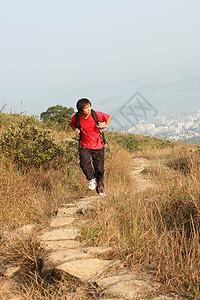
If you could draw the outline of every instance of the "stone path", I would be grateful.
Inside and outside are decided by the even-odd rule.
[[[44,233],[41,237],[41,242],[48,253],[44,259],[44,263],[43,270],[58,270],[76,277],[81,281],[93,284],[101,290],[103,295],[100,299],[143,299],[162,300],[176,299],[173,297],[159,295],[160,284],[154,282],[146,276],[134,273],[124,269],[121,271],[119,267],[120,265],[120,261],[115,259],[105,259],[116,252],[116,248],[112,246],[106,247],[84,247],[79,238],[80,230],[77,225],[82,214],[87,214],[88,211],[95,209],[95,203],[102,200],[102,198],[95,196],[88,197],[82,198],[77,203],[71,204],[67,204],[57,210],[57,215],[51,221],[50,226],[50,230]]]
[[[146,175],[145,172],[149,170],[151,165],[151,164],[150,160],[144,158],[138,157],[140,158],[133,157],[132,171],[131,174],[134,179],[134,182],[136,186],[136,190],[139,192],[143,191],[146,189],[153,187],[153,183],[152,182],[149,178],[149,176],[144,176]]]
[[[99,197],[94,196],[89,198],[83,198],[78,202],[74,204],[65,205],[58,210],[56,216],[51,221],[50,226],[53,230],[46,232],[40,237],[44,248],[49,252],[44,261],[44,269],[48,270],[54,268],[58,270],[66,272],[78,278],[83,281],[90,281],[103,272],[109,267],[119,262],[116,260],[107,260],[97,258],[100,256],[104,257],[112,254],[116,251],[114,247],[82,247],[81,242],[79,242],[79,235],[80,229],[74,225],[78,215],[85,214],[90,210],[94,209],[94,206],[90,205]]]

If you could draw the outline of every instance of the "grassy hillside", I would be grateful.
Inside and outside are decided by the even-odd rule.
[[[199,244],[200,199],[200,185],[199,181],[200,167],[199,146],[174,143],[153,138],[116,133],[105,132],[110,148],[106,150],[106,192],[107,196],[98,209],[95,215],[91,214],[87,221],[82,229],[82,235],[87,245],[117,245],[117,256],[121,261],[122,265],[132,269],[150,272],[161,282],[166,290],[175,292],[179,295],[191,299],[199,299],[199,289],[200,251]],[[72,201],[82,195],[91,195],[87,190],[87,182],[80,171],[76,143],[70,140],[75,134],[69,129],[63,130],[56,127],[46,127],[38,121],[33,118],[17,115],[8,115],[0,113],[0,132],[1,136],[0,147],[1,168],[0,173],[0,232],[10,231],[25,224],[37,223],[40,228],[46,225],[59,205]],[[24,264],[29,268],[34,276],[28,272],[28,276],[32,278],[31,285],[26,283],[25,288],[18,291],[23,299],[47,299],[52,296],[56,299],[63,299],[63,286],[72,287],[74,283],[66,279],[62,282],[52,278],[45,278],[35,266],[42,257],[42,249],[35,238],[30,239],[21,241],[19,243],[3,242],[0,248],[0,256],[4,258],[4,263]],[[152,181],[152,186],[145,189],[138,189],[137,183],[131,174],[134,165],[133,157],[140,157],[148,159],[150,164],[143,172],[148,179]],[[0,292],[3,298],[10,290],[9,282],[2,278]]]
[[[129,151],[133,151],[144,150],[147,148],[156,149],[160,149],[168,147],[173,147],[173,143],[170,141],[163,140],[156,138],[152,137],[135,135],[122,133],[106,132],[106,134],[107,140],[113,143],[120,145]]]

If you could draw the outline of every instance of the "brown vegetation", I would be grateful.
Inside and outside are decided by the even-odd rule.
[[[200,198],[200,185],[199,181],[200,169],[200,163],[198,146],[170,143],[151,139],[148,145],[148,137],[138,137],[135,149],[130,134],[124,144],[122,135],[118,146],[115,140],[117,134],[108,134],[111,151],[107,150],[106,161],[106,191],[107,197],[98,205],[96,214],[93,214],[81,230],[86,244],[99,245],[117,245],[117,255],[123,265],[137,270],[141,269],[152,273],[163,285],[167,289],[189,299],[199,299],[199,290],[200,251],[199,244]],[[77,154],[63,168],[37,168],[33,167],[22,171],[12,159],[5,156],[0,149],[0,232],[11,231],[24,224],[37,223],[39,227],[45,226],[56,209],[63,203],[70,202],[82,195],[89,195],[85,180],[79,168]],[[65,278],[45,276],[40,273],[39,263],[44,253],[37,240],[37,235],[33,237],[19,241],[11,240],[2,242],[0,253],[3,264],[11,264],[15,266],[24,266],[19,277],[24,279],[21,289],[17,288],[7,280],[1,278],[0,293],[4,298],[8,295],[20,295],[21,299],[58,299],[79,284],[71,278]],[[154,185],[138,192],[135,180],[131,175],[133,164],[132,155],[146,158],[150,160],[150,165],[144,172]],[[0,114],[0,129],[3,134],[11,122],[16,122],[21,116],[9,116]],[[60,130],[56,133],[56,127],[54,127],[52,133],[60,145],[66,145],[66,138],[73,137],[73,133]],[[132,145],[129,150],[126,145]]]

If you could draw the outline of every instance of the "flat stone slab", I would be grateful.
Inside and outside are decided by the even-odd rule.
[[[73,240],[63,240],[57,241],[58,240],[54,241],[48,241],[42,242],[42,244],[45,250],[53,252],[54,251],[60,251],[66,249],[64,250],[78,248],[81,246],[81,243],[77,241]]]
[[[95,201],[98,201],[99,200],[99,196],[97,195],[98,196],[93,196],[85,197],[81,200],[77,202],[76,203],[76,204],[78,208],[82,208],[90,204]]]
[[[97,255],[101,256],[102,254],[102,256],[109,255],[113,254],[116,250],[116,247],[112,246],[103,247],[103,246],[101,247],[93,247],[83,248],[83,251],[86,252],[92,256],[97,256]]]
[[[62,204],[62,208],[63,207],[67,208],[77,206],[76,202],[72,203],[68,203]]]
[[[151,292],[156,290],[157,287],[158,289],[159,284],[148,281],[143,280],[138,278],[139,277],[135,274],[130,274],[132,275],[124,275],[108,277],[97,281],[98,286],[102,289],[105,294],[120,297],[124,297],[128,299],[138,299],[139,296],[146,295]]]
[[[58,227],[70,225],[75,219],[76,218],[70,217],[57,217],[53,219],[52,220],[50,224],[51,227]]]
[[[53,252],[47,255],[46,260],[47,263],[50,262],[55,265],[60,264],[66,262],[83,259],[86,259],[90,257],[90,254],[79,249],[68,249],[70,250],[65,250]]]
[[[57,216],[58,217],[63,217],[70,216],[76,213],[77,209],[78,209],[77,206],[72,206],[74,207],[65,208],[65,207],[58,209]]]
[[[47,232],[41,236],[41,239],[47,241],[64,240],[73,240],[77,238],[78,236],[79,229],[67,228],[69,229],[59,229],[48,232]]]
[[[61,217],[70,216],[76,213],[77,211],[78,210],[83,209],[91,203],[91,199],[87,199],[89,200],[85,200],[79,201],[77,202],[70,205],[70,206],[68,205],[70,204],[64,205],[68,207],[65,207],[59,208],[57,213],[57,217]]]
[[[85,260],[81,260],[71,261],[63,264],[57,267],[57,269],[68,273],[82,280],[83,281],[89,281],[93,280],[93,278],[99,275],[103,272],[109,267],[117,263],[119,261],[115,260],[109,260],[91,259],[87,259]]]
[[[55,265],[58,264],[71,261],[83,259],[87,259],[98,255],[107,255],[112,253],[115,252],[115,248],[113,247],[89,247],[91,248],[86,248],[68,249],[67,251],[67,249],[60,251],[56,251],[49,254],[48,255],[46,259],[46,263],[48,264],[50,262]]]
[[[76,205],[78,209],[83,208],[91,203],[91,199],[89,200],[83,200],[76,203]]]
[[[99,201],[99,196],[89,196],[91,197],[83,196],[85,197],[81,197],[79,198],[83,200],[76,201],[78,202],[70,203],[62,204],[63,207],[58,210],[63,210],[63,209],[65,210],[69,208],[75,208],[80,209],[85,207],[91,203],[96,200]],[[71,211],[69,210],[68,210],[69,212]]]

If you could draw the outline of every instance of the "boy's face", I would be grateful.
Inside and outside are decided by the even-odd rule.
[[[92,105],[89,104],[85,105],[82,109],[82,114],[85,116],[89,116],[91,112],[91,106]]]

